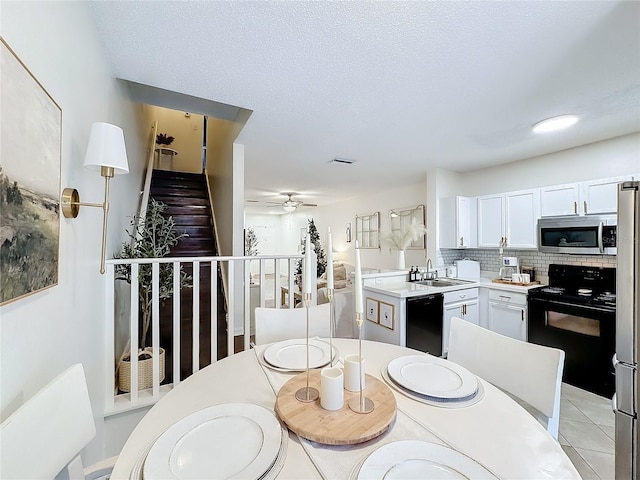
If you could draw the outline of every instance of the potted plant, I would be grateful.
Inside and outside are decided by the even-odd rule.
[[[151,198],[144,220],[135,215],[131,222],[131,229],[127,231],[131,241],[123,244],[121,250],[113,256],[117,259],[158,258],[168,256],[171,248],[188,234],[176,232],[175,223],[172,217],[163,215],[166,205]],[[152,367],[153,349],[146,344],[151,322],[153,288],[152,281],[152,264],[141,264],[138,273],[138,296],[139,300],[141,333],[138,348],[138,363],[139,375],[138,390],[152,387]],[[164,263],[159,265],[159,288],[158,295],[161,302],[173,295],[173,268],[171,264]],[[130,352],[125,352],[118,365],[118,383],[120,391],[129,392],[131,387]],[[115,278],[131,284],[131,265],[124,264],[115,266]],[[180,288],[190,288],[192,279],[180,266]],[[164,380],[164,349],[160,348],[160,381]]]
[[[174,141],[174,137],[172,136],[168,136],[167,134],[163,133],[159,133],[156,137],[156,143],[159,145],[164,145],[168,146],[169,145]]]
[[[382,241],[388,245],[390,249],[394,249],[398,251],[398,255],[397,268],[401,270],[405,270],[405,258],[404,254],[407,247],[408,247],[416,240],[426,233],[426,228],[414,218],[412,218],[410,223],[403,228],[382,235]]]

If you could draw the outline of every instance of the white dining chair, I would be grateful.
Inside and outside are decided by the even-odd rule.
[[[65,470],[70,480],[79,480],[103,478],[111,472],[117,457],[113,457],[84,470],[79,452],[95,437],[96,430],[83,368],[81,364],[74,364],[55,378],[21,406],[0,425],[0,479],[52,479]]]
[[[487,381],[534,408],[534,414],[552,436],[557,440],[559,423],[561,385],[565,354],[562,350],[530,343],[507,337],[476,325],[457,317],[452,317],[450,326],[448,360],[460,365]]]
[[[304,338],[306,334],[306,308],[284,309],[257,307],[255,311],[255,344],[260,345],[295,338]],[[309,337],[330,337],[330,303],[309,307]]]

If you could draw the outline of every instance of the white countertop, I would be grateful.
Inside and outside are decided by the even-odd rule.
[[[541,286],[540,284],[525,286],[512,285],[500,283],[494,283],[491,278],[481,277],[479,281],[466,283],[462,285],[443,287],[428,286],[410,282],[399,282],[387,283],[379,285],[364,285],[363,289],[369,291],[396,297],[403,298],[441,293],[470,288],[488,288],[523,293],[527,293],[531,288],[535,288]]]

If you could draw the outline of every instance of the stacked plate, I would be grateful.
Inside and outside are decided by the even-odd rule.
[[[391,382],[404,391],[433,402],[465,402],[473,399],[478,395],[480,386],[477,377],[463,367],[443,359],[426,355],[409,355],[396,358],[389,363],[385,372]]]
[[[372,452],[364,461],[357,476],[357,480],[428,479],[497,479],[492,473],[476,461],[457,451],[441,445],[423,441],[406,440],[387,444]]]
[[[306,339],[293,339],[274,343],[266,348],[263,353],[264,361],[269,365],[276,368],[291,371],[301,371],[306,370],[307,366]],[[309,340],[309,368],[313,369],[323,367],[327,365],[331,362],[332,357],[329,343],[315,338]]]
[[[196,412],[180,420],[167,429],[150,448],[142,467],[142,476],[144,480],[213,478],[226,479],[266,479],[281,455],[286,454],[286,433],[272,411],[257,405],[242,403],[231,403],[213,406]]]

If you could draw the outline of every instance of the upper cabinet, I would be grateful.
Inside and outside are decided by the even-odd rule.
[[[501,194],[489,195],[478,197],[478,247],[483,248],[499,247],[528,249],[529,248],[537,248],[537,238],[536,223],[539,213],[539,201],[538,190],[527,190]]]
[[[613,214],[617,213],[617,198],[618,184],[624,181],[633,180],[633,176],[624,176],[598,180],[540,188],[541,217],[572,215]]]
[[[439,210],[439,236],[440,248],[473,248],[477,247],[477,199],[474,197],[467,197],[458,196],[454,197],[440,199]]]
[[[552,186],[548,187],[544,187],[540,189],[541,217],[554,216],[579,215],[578,207],[580,200],[580,191],[579,184],[575,183],[573,184]]]
[[[616,214],[617,208],[618,184],[624,181],[633,179],[629,176],[627,177],[619,177],[597,181],[583,182],[581,186],[582,213],[586,215],[593,214]]]

